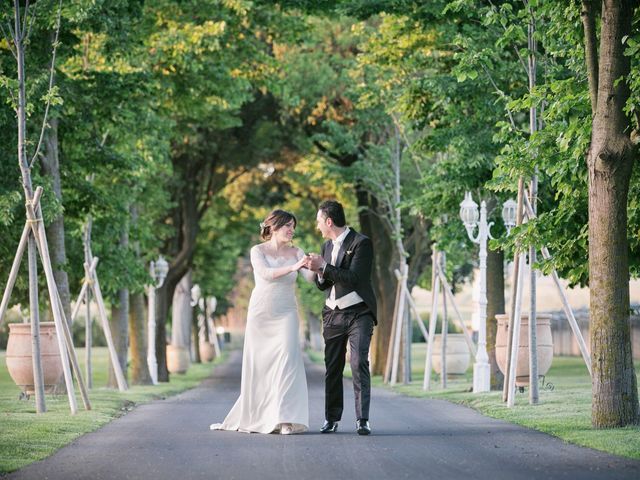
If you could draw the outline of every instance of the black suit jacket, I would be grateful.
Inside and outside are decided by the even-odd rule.
[[[372,288],[371,279],[373,264],[373,246],[371,240],[366,236],[351,229],[343,242],[337,257],[335,266],[330,265],[333,246],[332,240],[325,242],[322,247],[321,254],[327,264],[323,274],[324,282],[320,282],[316,279],[317,286],[325,292],[326,298],[330,295],[331,287],[336,286],[336,300],[349,293],[355,291],[363,300],[372,312],[375,321],[377,314],[376,298]]]

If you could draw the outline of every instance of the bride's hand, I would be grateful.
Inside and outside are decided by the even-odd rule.
[[[307,260],[306,256],[304,256],[299,260],[298,260],[295,264],[291,266],[291,272],[300,270],[300,268],[306,267],[307,261]]]

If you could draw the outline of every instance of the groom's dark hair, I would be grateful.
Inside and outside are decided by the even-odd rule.
[[[321,203],[318,208],[326,218],[331,218],[335,226],[340,227],[344,227],[346,224],[346,220],[344,210],[342,204],[334,200],[326,200]]]

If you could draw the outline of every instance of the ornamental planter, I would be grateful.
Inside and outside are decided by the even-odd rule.
[[[553,355],[553,344],[551,332],[551,314],[541,313],[536,314],[537,336],[538,366],[538,372],[539,376],[545,375],[548,371],[552,363]],[[529,352],[528,313],[522,313],[521,320],[519,346],[516,376],[516,386],[520,387],[529,386]],[[504,375],[506,364],[506,358],[508,323],[508,315],[502,314],[496,315],[498,325],[496,339],[496,360],[500,370]]]
[[[9,335],[6,353],[6,365],[12,379],[23,391],[27,395],[35,394],[33,375],[31,323],[11,323],[9,327]],[[62,377],[63,371],[57,340],[57,336],[54,322],[40,322],[40,344],[44,386],[46,393],[51,393]]]
[[[470,355],[469,348],[465,339],[464,334],[455,334],[449,333],[446,337],[446,366],[447,376],[452,375],[463,375],[468,369],[470,361]],[[432,359],[433,368],[437,374],[441,374],[441,350],[442,348],[441,335],[437,333],[434,340]]]
[[[200,357],[202,362],[211,362],[214,358],[215,354],[215,350],[213,345],[209,342],[205,341],[201,341],[199,344],[199,349]]]
[[[185,374],[190,364],[190,353],[188,347],[169,344],[166,348],[167,366],[169,373]]]

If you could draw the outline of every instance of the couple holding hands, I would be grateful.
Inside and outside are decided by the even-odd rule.
[[[369,347],[376,319],[376,301],[371,284],[373,253],[372,240],[347,226],[343,206],[336,201],[325,201],[319,206],[316,217],[317,227],[325,240],[320,254],[307,254],[291,244],[297,223],[294,214],[281,210],[273,210],[261,225],[261,238],[265,241],[251,248],[251,260],[255,281],[249,304],[245,335],[240,396],[223,422],[210,425],[212,430],[230,430],[246,432],[292,434],[306,432],[309,427],[308,394],[302,353],[299,343],[299,322],[294,283],[299,273],[326,293],[326,299],[322,313],[325,363],[325,421],[319,432],[336,433],[343,410],[343,373],[348,343],[355,398],[356,430],[359,435],[370,435],[369,416],[370,392]]]

